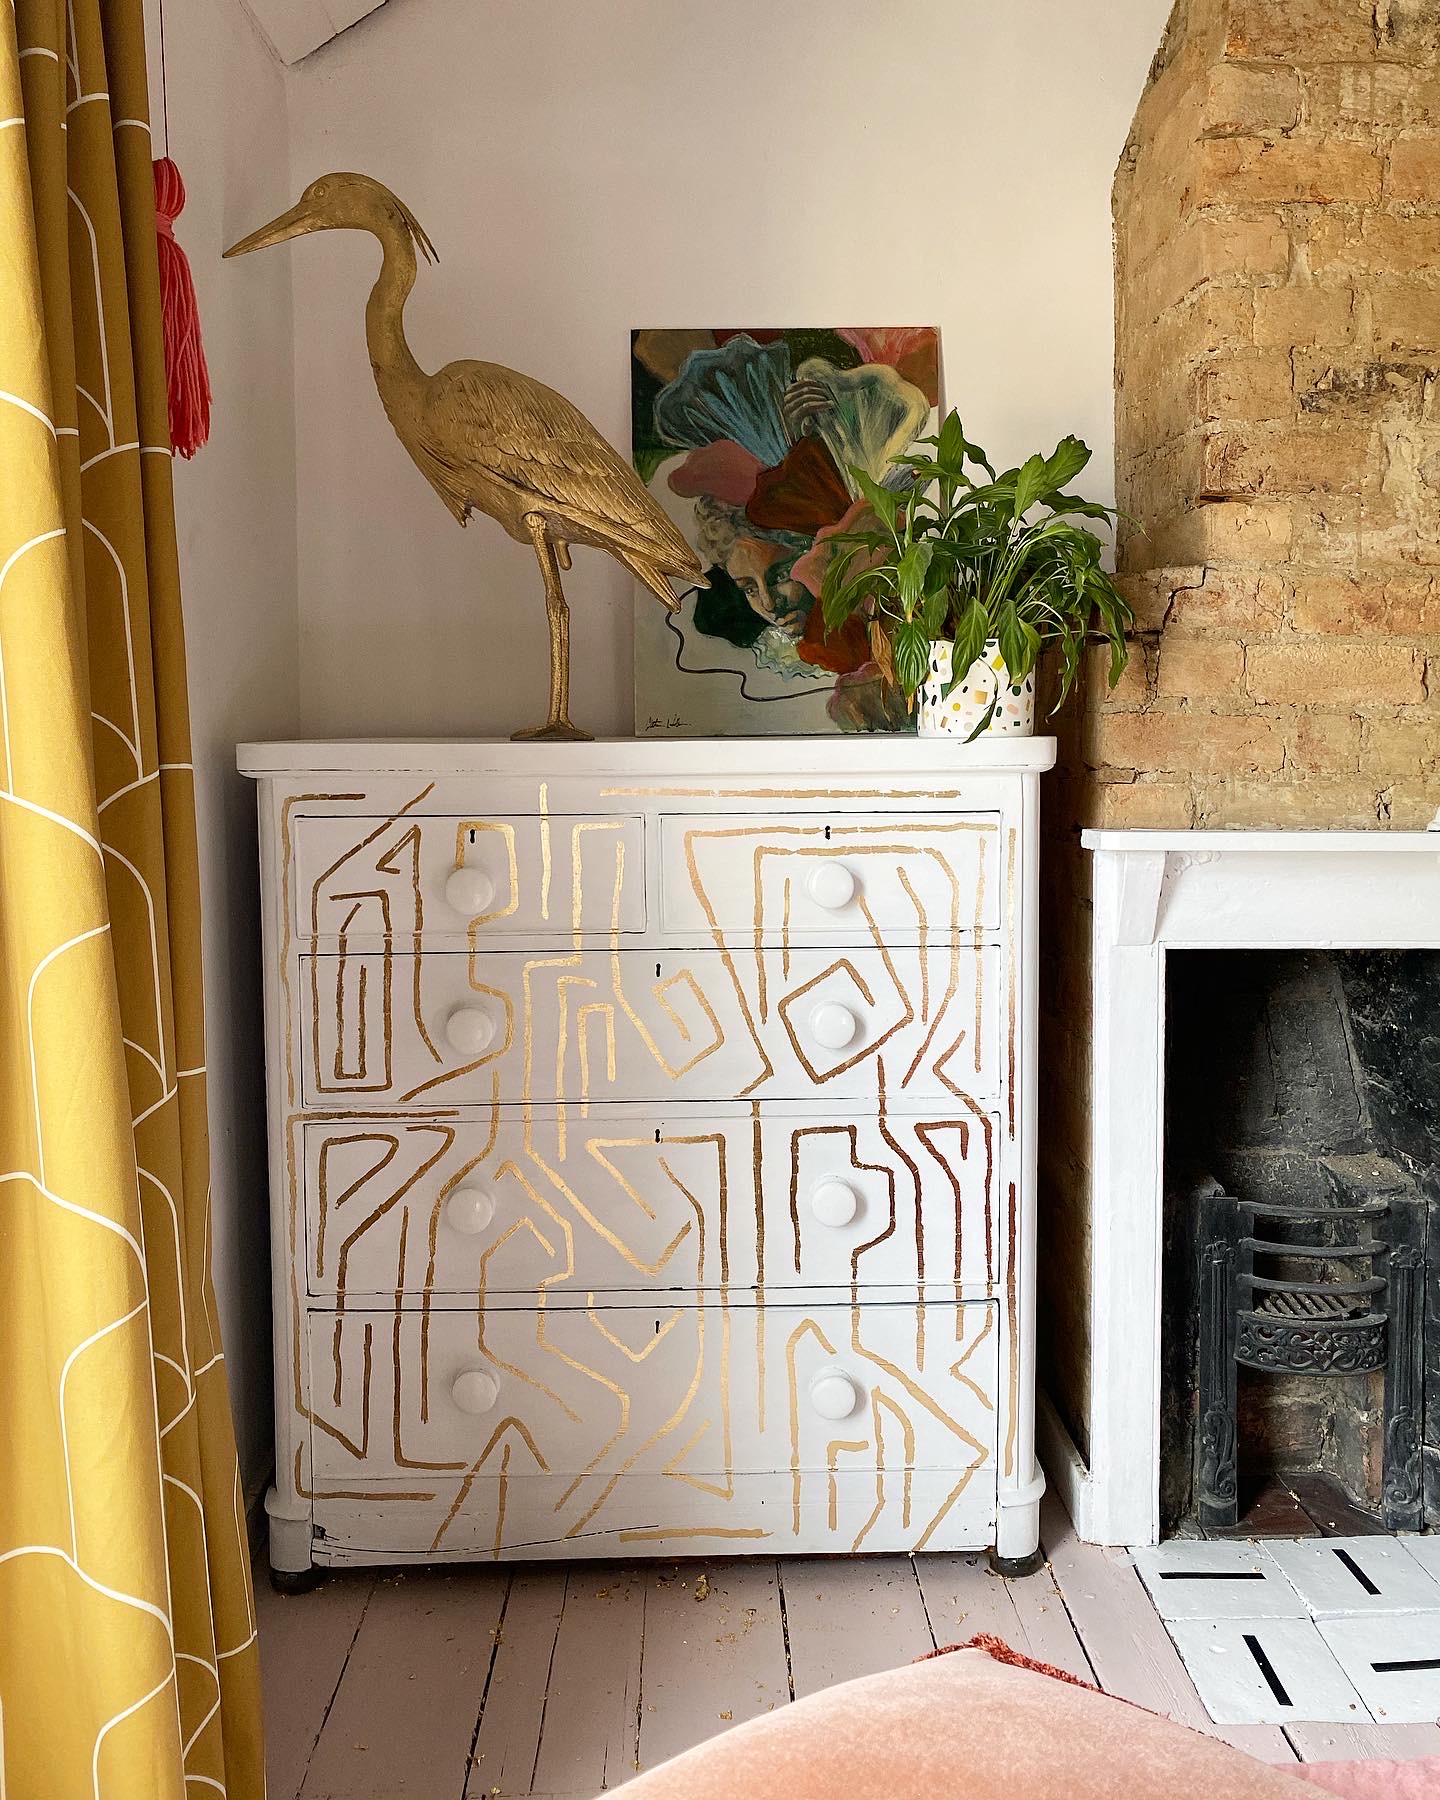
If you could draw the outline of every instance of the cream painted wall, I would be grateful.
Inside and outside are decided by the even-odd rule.
[[[164,10],[170,149],[187,183],[188,200],[177,229],[194,271],[214,392],[213,438],[192,462],[175,462],[176,509],[186,624],[202,894],[212,1175],[213,1261],[247,1501],[254,1497],[273,1461],[270,1389],[268,1229],[254,789],[234,772],[237,740],[292,735],[298,730],[296,507],[290,283],[284,266],[221,264],[220,252],[288,178],[287,112],[283,70],[235,0],[172,0]],[[152,0],[147,13],[156,155],[163,150],[158,74],[159,22]]]
[[[294,192],[279,178],[257,199],[256,224],[328,169],[360,169],[390,184],[419,214],[443,260],[423,271],[407,316],[412,344],[427,368],[466,355],[506,362],[558,386],[622,447],[628,438],[627,331],[636,324],[940,323],[948,396],[986,447],[1011,459],[1074,429],[1095,448],[1097,493],[1112,485],[1111,176],[1170,2],[1163,0],[547,0],[396,0],[288,73]],[[533,558],[483,519],[460,531],[394,441],[373,390],[361,327],[364,300],[378,260],[373,239],[327,232],[268,255],[294,266],[302,716],[315,734],[503,733],[544,716],[544,624]],[[599,733],[629,731],[632,584],[607,558],[581,550],[572,577],[576,721]]]

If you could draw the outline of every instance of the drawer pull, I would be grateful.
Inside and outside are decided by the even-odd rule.
[[[842,1180],[834,1178],[820,1181],[810,1193],[810,1209],[815,1219],[824,1226],[837,1229],[850,1223],[856,1216],[859,1205],[859,1197],[852,1185]]]
[[[462,1186],[452,1191],[447,1200],[445,1210],[446,1222],[457,1232],[468,1235],[480,1234],[492,1221],[495,1214],[495,1203],[489,1192],[480,1186]]]
[[[495,1024],[490,1012],[478,1007],[458,1007],[450,1012],[445,1022],[444,1034],[451,1048],[461,1055],[472,1056],[480,1054],[489,1047],[495,1036]]]
[[[495,897],[495,886],[491,877],[480,868],[461,866],[454,869],[446,879],[444,891],[446,901],[453,911],[468,918],[473,918],[488,911],[492,907]]]
[[[495,1406],[499,1390],[497,1380],[485,1370],[471,1369],[463,1372],[455,1379],[451,1391],[452,1400],[459,1411],[472,1415],[480,1415],[488,1412]]]
[[[827,1002],[820,1005],[811,1013],[809,1023],[812,1036],[819,1045],[828,1050],[842,1050],[855,1040],[861,1023],[851,1008],[837,1002]]]
[[[839,1367],[829,1367],[818,1371],[812,1378],[808,1389],[813,1409],[823,1418],[834,1421],[849,1417],[856,1409],[860,1401],[860,1391],[855,1381]]]
[[[807,894],[814,903],[827,910],[838,911],[851,903],[855,896],[858,884],[854,873],[846,864],[837,860],[828,859],[819,862],[808,874],[805,884]]]

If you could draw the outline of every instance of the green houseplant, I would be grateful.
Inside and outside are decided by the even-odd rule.
[[[834,533],[820,592],[827,634],[858,615],[867,625],[875,659],[912,708],[921,693],[920,729],[976,736],[990,728],[1027,729],[1018,700],[1033,693],[1034,672],[1041,653],[1053,645],[1059,664],[1058,710],[1074,686],[1086,640],[1095,635],[1109,641],[1111,687],[1125,668],[1131,609],[1101,565],[1102,541],[1079,520],[1114,521],[1115,510],[1064,491],[1091,458],[1087,446],[1073,435],[1063,438],[1049,458],[1038,454],[998,475],[982,448],[967,440],[958,413],[951,411],[937,434],[894,462],[911,474],[908,492],[878,484],[859,468],[851,470],[870,512],[851,529]],[[965,707],[951,697],[958,687],[968,696]]]

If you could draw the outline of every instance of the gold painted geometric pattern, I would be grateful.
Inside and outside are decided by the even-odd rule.
[[[0,1794],[137,1800],[258,1799],[264,1793],[254,1621],[241,1497],[209,1266],[208,1163],[194,815],[159,312],[141,0],[19,0],[0,10],[0,1371]]]
[[[999,814],[899,817],[855,811],[745,819],[671,813],[612,814],[571,783],[567,815],[544,782],[511,784],[494,816],[457,815],[420,773],[412,781],[280,799],[283,1033],[290,1181],[295,1433],[286,1484],[322,1530],[322,1557],[665,1553],[665,1549],[919,1547],[981,1542],[993,1533],[1001,1367],[1014,1351],[995,1300],[1015,1245],[999,1172],[1007,1060]],[[853,1413],[833,1423],[814,1407],[809,1384],[834,1363],[859,1384]],[[444,896],[457,867],[481,871],[491,898],[475,917],[457,916]],[[489,1044],[462,1052],[447,1030],[456,1012],[485,1015]],[[498,1384],[493,1406],[467,1413],[454,1385],[477,1372]],[[826,1222],[813,1196],[838,1181],[854,1195],[853,1216]],[[820,1025],[840,1007],[854,1031],[843,1044]]]
[[[530,1542],[562,1539],[581,1547],[590,1535],[670,1524],[678,1537],[764,1536],[777,1549],[827,1526],[835,1549],[861,1549],[883,1518],[883,1539],[924,1549],[995,1454],[997,1314],[994,1303],[792,1304],[782,1295],[707,1298],[675,1294],[650,1306],[490,1306],[480,1313],[311,1314],[310,1343],[316,1493],[404,1484],[433,1511],[447,1494],[430,1546],[443,1553],[456,1520],[514,1554]],[[857,1403],[839,1423],[819,1415],[809,1395],[810,1382],[839,1361],[857,1383]],[[466,1415],[450,1398],[455,1379],[477,1366],[494,1372],[497,1403],[482,1416]],[[758,1471],[780,1476],[773,1515],[757,1520],[741,1476]],[[857,1518],[840,1501],[840,1474],[862,1476],[866,1503]],[[634,1491],[643,1482],[661,1510],[655,1519],[635,1514]],[[927,1501],[917,1506],[914,1481],[919,1474],[944,1478],[926,1483]]]
[[[303,1125],[309,1292],[317,1297],[399,1295],[401,1305],[478,1305],[483,1297],[548,1295],[550,1303],[600,1290],[840,1288],[942,1282],[983,1290],[997,1281],[999,1244],[991,1199],[998,1119],[981,1111],[868,1113],[847,1121],[811,1108],[763,1108],[732,1104],[699,1109],[669,1105],[491,1108],[480,1118],[312,1117]],[[809,1198],[824,1182],[843,1182],[854,1196],[854,1216],[837,1226],[817,1218]],[[457,1228],[451,1210],[467,1192],[484,1196],[494,1214],[478,1231]]]

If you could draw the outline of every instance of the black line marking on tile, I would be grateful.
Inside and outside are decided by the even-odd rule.
[[[1257,1637],[1247,1633],[1242,1639],[1278,1704],[1284,1707],[1292,1706],[1293,1702],[1285,1689]]]
[[[1381,1591],[1366,1574],[1349,1553],[1343,1549],[1336,1549],[1332,1552],[1364,1590],[1370,1596],[1379,1596]]]
[[[1164,1581],[1232,1581],[1236,1580],[1251,1581],[1265,1581],[1268,1577],[1265,1571],[1161,1571],[1158,1578]]]
[[[1377,1673],[1410,1672],[1440,1670],[1440,1658],[1431,1658],[1373,1662],[1369,1665]]]

